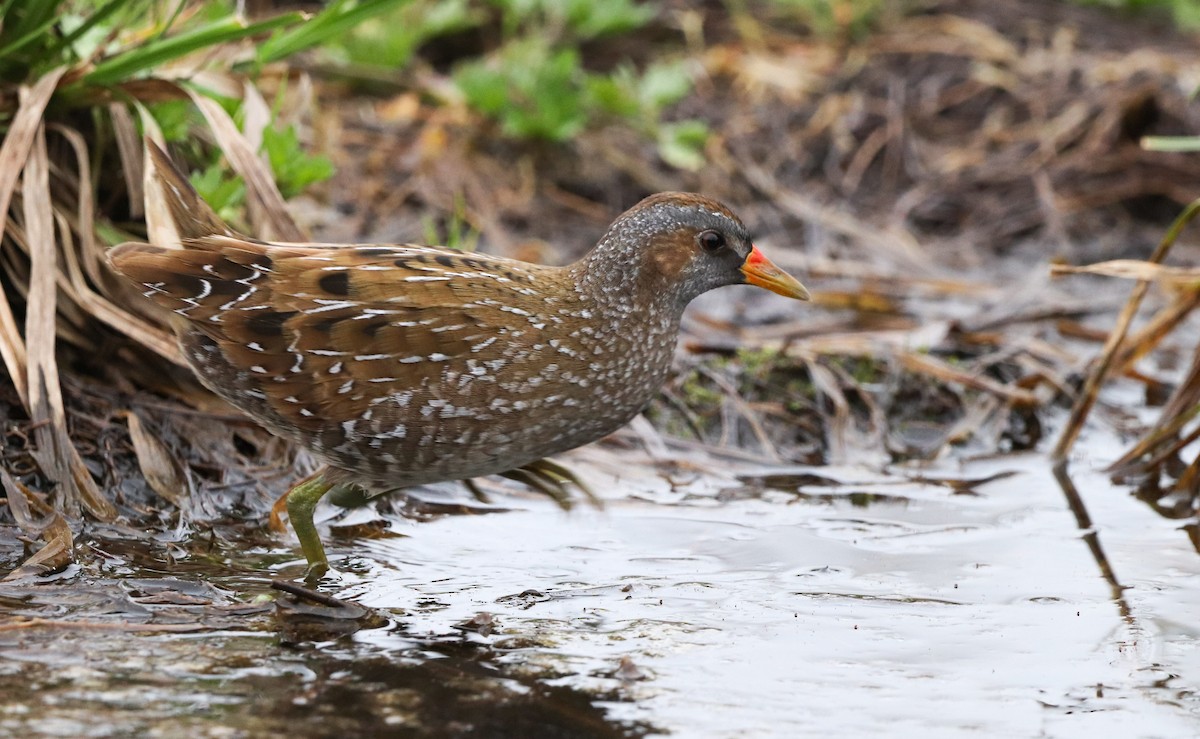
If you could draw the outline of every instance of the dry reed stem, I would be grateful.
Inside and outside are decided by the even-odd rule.
[[[1089,375],[1051,456],[1056,466],[1064,466],[1068,455],[1077,438],[1090,411],[1098,397],[1100,387],[1107,376],[1119,349],[1127,334],[1130,325],[1151,283],[1145,279],[1139,279],[1133,290],[1102,350],[1101,355]],[[1153,264],[1159,263],[1165,258],[1181,232],[1200,212],[1200,200],[1194,200],[1178,217],[1158,245],[1148,261]]]

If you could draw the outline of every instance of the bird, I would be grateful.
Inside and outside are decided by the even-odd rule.
[[[809,300],[808,290],[755,247],[745,225],[725,204],[696,193],[666,192],[650,195],[619,216],[585,257],[564,266],[535,264],[504,257],[416,244],[271,243],[238,233],[220,219],[161,148],[147,140],[147,150],[181,244],[122,243],[106,252],[110,267],[166,311],[184,357],[202,384],[275,434],[309,450],[325,466],[293,486],[282,500],[307,562],[306,578],[318,579],[329,571],[329,562],[312,517],[319,501],[332,491],[354,487],[371,495],[414,485],[514,472],[617,431],[649,405],[670,372],[684,308],[697,296],[725,285],[752,284],[793,299]]]

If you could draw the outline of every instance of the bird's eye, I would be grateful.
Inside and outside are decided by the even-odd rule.
[[[720,232],[712,230],[708,230],[701,233],[697,236],[697,240],[700,246],[707,252],[715,252],[726,246],[726,239]]]

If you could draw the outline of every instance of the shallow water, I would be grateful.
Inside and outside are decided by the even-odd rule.
[[[292,549],[232,549],[162,581],[145,566],[155,558],[116,554],[41,583],[0,584],[0,613],[47,618],[47,626],[0,631],[0,734],[31,735],[323,735],[400,731],[416,735],[699,736],[897,735],[1194,736],[1200,728],[1197,552],[1179,521],[1165,520],[1096,470],[1104,457],[1075,459],[1071,475],[1094,526],[1083,530],[1043,456],[1028,455],[910,469],[792,468],[673,452],[667,461],[624,447],[597,445],[563,457],[606,498],[606,508],[563,512],[546,500],[497,484],[492,509],[472,503],[461,510],[488,515],[383,516],[397,537],[339,539],[330,552],[341,572],[322,590],[378,611],[378,623],[302,619],[273,611],[267,580],[301,572]],[[135,633],[115,625],[196,625],[209,627],[194,633]],[[467,497],[454,485],[421,493],[463,504]],[[338,526],[379,519],[373,509],[340,515]],[[86,628],[63,628],[61,621],[91,621]]]

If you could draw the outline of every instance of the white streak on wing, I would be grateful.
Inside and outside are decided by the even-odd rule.
[[[322,307],[302,311],[306,314],[314,314],[327,311],[350,307],[355,305],[354,301],[319,299],[313,300]]]

